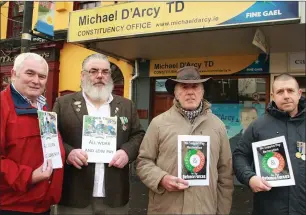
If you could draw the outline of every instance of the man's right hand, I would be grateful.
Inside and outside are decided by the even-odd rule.
[[[88,165],[87,160],[88,160],[88,156],[86,152],[81,149],[73,149],[69,154],[67,160],[68,164],[70,164],[79,169],[83,169],[82,168],[83,165],[87,166]]]
[[[265,191],[269,191],[272,188],[268,182],[262,178],[258,176],[254,176],[250,178],[249,185],[254,193],[259,192]]]
[[[188,182],[188,181],[182,179],[171,175],[165,175],[162,179],[160,183],[160,185],[164,187],[167,191],[180,191],[185,189],[189,187]]]
[[[44,167],[44,164],[43,164],[39,167],[33,171],[32,176],[32,184],[35,184],[39,182],[44,180],[48,180],[50,177],[53,171],[52,162],[52,160],[47,160],[46,167]],[[45,170],[43,169],[45,168]]]

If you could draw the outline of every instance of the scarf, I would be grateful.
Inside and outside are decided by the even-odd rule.
[[[197,109],[195,110],[186,110],[182,107],[181,106],[179,102],[177,102],[178,106],[178,107],[182,112],[189,120],[192,124],[194,120],[202,111],[203,109],[203,101],[201,101],[201,102]]]

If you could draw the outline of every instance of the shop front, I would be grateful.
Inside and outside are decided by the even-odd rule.
[[[110,55],[115,58],[124,59],[135,66],[134,71],[128,78],[129,88],[133,91],[131,94],[140,115],[142,125],[146,128],[153,117],[168,109],[172,104],[173,98],[165,92],[164,83],[167,77],[174,77],[177,69],[185,65],[193,65],[199,67],[202,76],[213,76],[214,80],[212,86],[206,90],[206,97],[213,105],[212,109],[223,121],[227,127],[229,137],[233,137],[243,130],[242,120],[248,121],[261,115],[270,99],[270,80],[271,76],[269,68],[271,53],[300,51],[305,43],[305,24],[300,24],[299,2],[260,2],[256,1],[244,2],[180,2],[155,2],[154,4],[146,2],[133,2],[105,7],[71,12],[68,33],[68,42],[81,44],[89,49]],[[268,42],[267,56],[257,47],[252,44],[256,32],[259,28],[263,32]],[[244,117],[244,109],[255,109],[256,117]]]
[[[52,106],[52,105],[55,101],[58,95],[59,73],[59,67],[60,65],[59,60],[60,52],[60,48],[59,48],[55,46],[55,47],[44,49],[39,49],[30,51],[38,54],[44,58],[47,62],[49,66],[49,71],[48,80],[45,93],[44,95],[47,99],[48,104]],[[6,52],[1,52],[0,59],[0,76],[1,90],[2,90],[10,84],[11,80],[11,70],[12,70],[15,58],[20,54],[16,52],[4,53]]]
[[[269,100],[269,87],[270,83],[269,64],[269,56],[264,54],[257,55],[231,56],[201,57],[203,58],[189,58],[158,60],[154,60],[150,61],[150,69],[149,73],[153,88],[151,91],[152,105],[151,119],[161,113],[169,109],[173,103],[173,96],[169,95],[166,90],[165,85],[166,78],[175,78],[177,69],[186,66],[194,66],[198,68],[202,77],[204,78],[212,76],[213,80],[205,86],[205,94],[204,98],[208,100],[212,105],[212,112],[218,116],[225,124],[227,129],[228,135],[232,143],[236,138],[247,127],[250,122],[265,112],[265,108]]]

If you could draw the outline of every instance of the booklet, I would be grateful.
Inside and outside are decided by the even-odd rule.
[[[46,161],[50,159],[52,159],[52,165],[53,169],[62,168],[63,165],[61,155],[59,144],[57,126],[57,114],[54,112],[50,112],[38,110],[37,112],[38,114],[39,125],[41,138],[42,142],[42,146],[44,158],[44,165],[43,169],[47,168],[46,167]]]
[[[88,163],[109,163],[112,159],[116,151],[117,137],[117,116],[113,117],[100,117],[84,115],[83,118],[83,124],[82,145],[82,149],[87,152],[88,156]]]
[[[210,136],[188,135],[178,135],[178,177],[188,181],[190,186],[209,186],[209,180],[210,146]]]
[[[283,136],[278,137],[261,141],[252,143],[253,154],[256,172],[256,175],[264,178],[272,187],[276,187],[287,186],[295,185],[295,181],[292,169],[290,157],[289,155],[285,137]]]

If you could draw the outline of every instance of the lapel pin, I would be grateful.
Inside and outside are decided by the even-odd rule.
[[[74,104],[76,105],[80,105],[81,103],[81,101],[75,101]]]
[[[116,115],[119,110],[119,108],[117,106],[115,109],[115,113]]]
[[[77,108],[76,111],[79,112],[80,110],[80,108]]]

